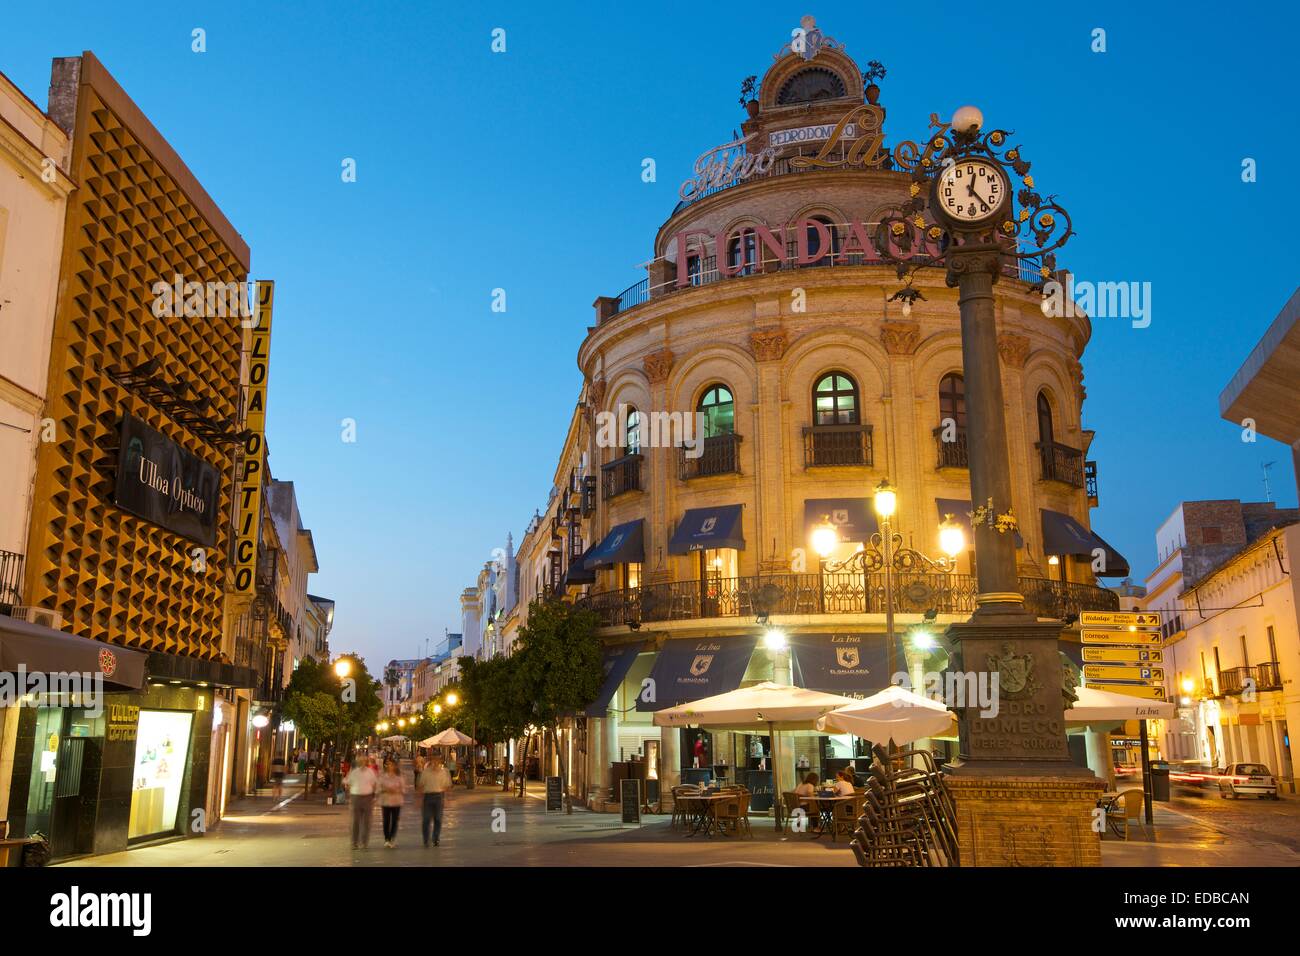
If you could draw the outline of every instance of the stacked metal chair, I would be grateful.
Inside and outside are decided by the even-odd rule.
[[[873,761],[870,775],[867,779],[865,799],[851,845],[859,864],[866,867],[955,866],[959,864],[955,807],[943,777],[929,751],[903,750],[891,754],[881,745],[873,747]]]

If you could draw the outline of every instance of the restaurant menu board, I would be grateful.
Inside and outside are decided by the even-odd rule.
[[[620,780],[621,814],[621,822],[625,825],[640,825],[641,821],[640,780]]]
[[[546,812],[562,810],[562,781],[560,776],[548,776],[546,779]]]

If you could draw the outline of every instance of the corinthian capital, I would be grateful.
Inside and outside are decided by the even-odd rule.
[[[788,338],[786,332],[781,329],[771,329],[752,332],[750,336],[750,348],[758,362],[780,360],[788,346]]]
[[[909,355],[914,353],[918,345],[920,336],[918,323],[914,322],[894,321],[886,321],[881,323],[881,339],[888,354],[895,355]]]
[[[1030,348],[1030,340],[1026,336],[1015,333],[1008,332],[998,335],[998,349],[1003,363],[1010,367],[1019,369],[1024,367]]]
[[[650,384],[657,384],[667,380],[672,368],[674,357],[670,349],[665,348],[649,354],[643,358],[643,366]]]

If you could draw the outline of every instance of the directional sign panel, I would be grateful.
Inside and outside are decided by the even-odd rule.
[[[1130,645],[1145,645],[1160,646],[1163,641],[1162,637],[1158,632],[1138,631],[1103,630],[1093,630],[1083,629],[1081,633],[1081,643],[1088,644]]]
[[[1160,700],[1165,700],[1165,688],[1161,685],[1150,685],[1138,683],[1126,684],[1086,680],[1085,686],[1091,688],[1147,699]]]
[[[1081,648],[1083,663],[1120,663],[1143,664],[1163,664],[1163,651],[1158,647],[1132,647],[1088,646]]]
[[[1079,624],[1083,627],[1117,627],[1160,628],[1162,619],[1158,613],[1144,612],[1124,612],[1081,612]]]
[[[1128,680],[1164,682],[1164,670],[1160,667],[1138,666],[1128,666],[1116,664],[1085,664],[1084,669],[1084,675],[1086,679],[1095,680]]]

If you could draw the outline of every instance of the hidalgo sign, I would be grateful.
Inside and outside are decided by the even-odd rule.
[[[208,546],[215,545],[215,520],[218,509],[220,474],[213,466],[184,450],[177,444],[132,416],[124,415],[121,425],[119,457],[114,499],[119,507],[164,528]]]

